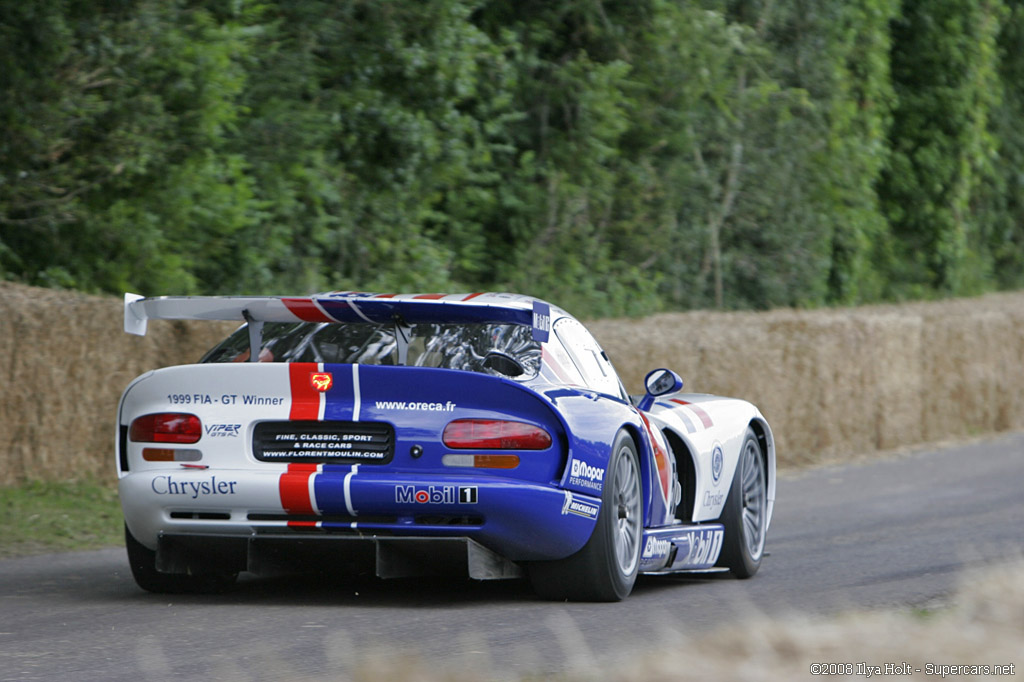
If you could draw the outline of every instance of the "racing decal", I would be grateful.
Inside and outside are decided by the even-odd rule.
[[[354,364],[345,366],[338,365],[332,366],[334,370],[334,382],[331,389],[321,394],[323,396],[324,404],[322,419],[330,421],[348,421],[359,422],[361,413],[361,393],[359,364]],[[344,375],[345,370],[351,371],[351,379]]]
[[[237,438],[240,434],[241,424],[204,424],[205,435],[214,438]]]
[[[672,468],[668,453],[660,437],[660,433],[656,433],[646,415],[641,412],[638,412],[648,432],[654,455],[658,474],[657,479],[660,484],[663,499],[668,507],[670,497]]]
[[[260,406],[276,406],[284,404],[286,398],[275,396],[260,396],[247,394],[243,394],[241,397],[243,405]]]
[[[672,414],[681,420],[685,425],[688,434],[692,434],[696,432],[696,428],[691,420],[690,420],[685,411],[676,409],[677,406],[664,402],[659,401],[656,404],[662,407],[672,410]]]
[[[570,476],[568,482],[570,485],[592,489],[598,491],[602,489],[605,472],[605,468],[595,467],[582,460],[574,459],[571,464]]]
[[[532,330],[532,336],[534,340],[540,343],[547,343],[549,339],[551,327],[551,316],[549,304],[534,300],[533,305]]]
[[[345,464],[362,463],[385,464],[392,460],[395,440],[394,429],[388,422],[349,422],[332,420],[328,421],[269,421],[257,423],[252,430],[252,453],[257,460],[265,462],[298,463],[338,463]]]
[[[343,484],[343,492],[346,509],[351,516],[358,516],[352,501],[351,490],[351,483],[353,478],[358,472],[359,465],[355,463],[345,477]]]
[[[542,356],[543,366],[550,369],[555,376],[559,383],[570,385],[583,385],[583,381],[568,357],[564,351],[559,348],[556,344],[545,344],[542,348]],[[572,371],[576,374],[576,378],[571,377],[567,367],[573,367]]]
[[[468,295],[461,299],[463,302],[471,300],[479,296],[484,295],[484,292],[475,292],[477,293],[472,293]]]
[[[723,451],[721,445],[716,442],[712,451],[711,464],[711,469],[713,481],[715,485],[719,484],[724,465],[724,460]]]
[[[420,411],[447,412],[451,412],[455,411],[457,404],[451,401],[447,401],[443,403],[429,402],[384,401],[379,400],[375,402],[375,407],[379,410]]]
[[[343,373],[339,373],[339,367],[334,365],[334,371],[326,372],[323,363],[288,363],[291,398],[291,407],[288,419],[295,421],[322,421],[326,420],[359,421],[361,406],[361,402],[358,364],[351,365],[351,394],[348,393],[349,380]]]
[[[660,539],[654,536],[649,536],[644,546],[641,557],[645,559],[662,559],[666,558],[671,550],[672,544],[669,540]]]
[[[561,511],[562,516],[569,514],[581,516],[590,519],[596,519],[599,512],[599,505],[592,501],[578,498],[569,491],[564,491],[564,502]]]
[[[328,372],[314,372],[310,374],[310,382],[314,389],[322,393],[330,389],[333,384],[333,375]]]
[[[282,474],[279,480],[279,491],[282,508],[289,513],[296,514],[316,514],[313,481],[317,472],[321,469],[321,465],[309,463],[293,463],[288,465],[286,473]]]
[[[725,492],[716,492],[706,491],[702,501],[702,506],[706,508],[712,508],[720,506],[725,502]]]
[[[395,485],[395,502],[401,504],[441,504],[445,505],[478,504],[478,486],[432,485],[425,487],[410,485]]]
[[[172,405],[231,405],[276,406],[284,404],[285,397],[248,394],[223,394],[219,396],[204,393],[180,394],[166,394],[166,401]]]
[[[720,528],[692,530],[685,535],[689,545],[689,551],[686,557],[676,562],[676,565],[697,566],[713,565],[718,559],[722,547],[724,536],[724,530]]]
[[[311,322],[333,322],[334,320],[327,315],[314,299],[306,298],[281,298],[282,302],[290,312],[302,321]]]
[[[415,300],[439,300],[444,298],[448,294],[438,293],[432,294],[421,294],[411,297]]]
[[[236,494],[237,481],[218,479],[216,475],[204,480],[186,479],[177,479],[170,475],[160,475],[154,477],[150,484],[151,490],[158,495],[167,495],[182,496],[196,499],[201,496],[232,495]]]
[[[317,389],[312,382],[311,375],[323,372],[323,365],[315,363],[288,363],[292,402],[289,418],[293,420],[322,420],[324,416],[325,400],[325,394]]]
[[[359,421],[361,406],[361,396],[359,378],[359,364],[352,364],[353,380],[353,421]]]
[[[710,428],[714,426],[713,421],[706,411],[705,411],[697,405],[680,399],[671,399],[671,402],[684,406],[694,413],[700,420],[705,428]]]

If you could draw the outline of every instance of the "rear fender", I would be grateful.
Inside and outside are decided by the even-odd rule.
[[[597,497],[601,496],[613,442],[619,431],[624,429],[632,437],[640,460],[645,527],[664,525],[671,517],[670,507],[671,493],[671,464],[667,449],[659,457],[656,447],[652,447],[652,436],[641,415],[628,402],[586,390],[560,387],[541,392],[554,406],[568,439],[568,458],[558,484],[565,489]],[[663,492],[663,478],[668,482],[668,496]]]

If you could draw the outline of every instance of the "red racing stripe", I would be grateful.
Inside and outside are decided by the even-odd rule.
[[[690,410],[696,414],[703,424],[705,428],[710,428],[713,426],[713,422],[709,415],[700,407],[694,404],[678,399],[672,399],[672,402],[687,406]]]
[[[289,465],[286,473],[282,474],[279,480],[279,490],[282,507],[289,513],[296,514],[315,514],[309,492],[309,479],[317,472],[317,465],[309,463],[294,463]]]
[[[464,301],[467,301],[482,295],[485,293],[483,292],[476,292],[478,293],[474,293],[470,294],[462,299],[460,300]]]
[[[310,379],[310,374],[318,372],[319,368],[318,363],[289,363],[289,375],[292,400],[289,419],[294,420],[318,420],[320,413],[320,403],[322,394],[314,387]]]
[[[653,431],[653,427],[647,417],[642,412],[638,412],[648,432],[649,439],[651,443],[658,472],[658,477],[661,487],[663,498],[667,503],[669,499],[671,467],[668,454],[661,446]]]
[[[413,300],[438,300],[444,298],[448,294],[438,294],[422,294],[413,296]]]
[[[289,311],[301,320],[309,322],[330,322],[334,320],[325,315],[323,311],[318,307],[312,299],[296,298],[282,298],[282,301]]]
[[[575,384],[566,373],[564,369],[561,365],[549,351],[545,344],[542,348],[542,355],[543,363],[550,368],[560,381],[566,384]]]

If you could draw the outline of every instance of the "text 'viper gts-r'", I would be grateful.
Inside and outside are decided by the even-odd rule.
[[[150,319],[236,320],[247,323],[195,364],[150,371],[131,382],[118,405],[117,461],[130,567],[139,586],[157,592],[216,590],[228,586],[242,570],[262,574],[311,570],[376,574],[382,578],[444,573],[486,580],[528,575],[538,594],[552,599],[619,600],[629,594],[638,573],[730,571],[741,578],[753,575],[760,565],[775,496],[775,451],[771,429],[756,407],[741,400],[681,393],[682,381],[669,369],[650,372],[644,396],[629,397],[604,352],[582,324],[559,308],[534,298],[507,294],[440,295],[333,293],[309,297],[125,297],[125,329],[143,335]]]

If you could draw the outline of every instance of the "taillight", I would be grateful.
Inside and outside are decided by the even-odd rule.
[[[450,467],[458,467],[500,469],[513,469],[519,466],[520,460],[519,456],[514,454],[453,454],[449,453],[442,456],[442,465]]]
[[[158,448],[144,447],[142,451],[143,460],[154,462],[194,462],[202,459],[202,452],[196,449],[164,448]]]
[[[460,419],[451,422],[445,427],[442,439],[447,447],[455,449],[506,449],[541,450],[549,448],[552,442],[550,434],[541,427],[517,421],[478,419]]]
[[[129,432],[130,441],[141,442],[190,444],[198,442],[202,434],[201,422],[197,416],[191,414],[177,413],[159,413],[141,416],[135,419],[131,424]]]

